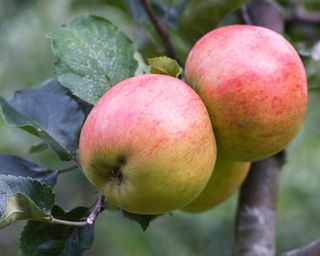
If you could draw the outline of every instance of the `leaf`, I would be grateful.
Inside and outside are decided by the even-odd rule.
[[[59,28],[48,35],[51,40],[51,45],[53,53],[59,59],[55,65],[55,71],[61,84],[71,90],[73,94],[85,101],[94,104],[110,87],[127,78],[134,76],[137,66],[137,62],[134,58],[135,50],[135,46],[129,38],[109,21],[103,18],[95,16],[82,16],[77,18],[70,24]]]
[[[40,256],[44,255],[49,256],[81,256],[87,250],[91,248],[94,236],[94,225],[89,225],[82,227],[61,225],[57,224],[41,223],[33,221],[29,221],[22,232],[20,240],[20,254],[23,256]],[[85,217],[88,211],[88,208],[82,207],[76,208],[66,214],[62,209],[56,206],[52,210],[52,214],[57,218],[67,220],[80,220]]]
[[[1,173],[0,178],[0,229],[5,227],[15,221],[19,220],[28,219],[40,221],[51,221],[50,211],[53,206],[55,197],[51,188],[46,184],[34,179],[22,177],[17,177],[9,175],[2,175]]]
[[[159,74],[163,74],[175,77],[177,77],[182,73],[182,69],[176,60],[169,58],[165,56],[160,56],[162,57],[149,58],[148,60],[148,64],[151,66],[150,73]]]
[[[175,6],[171,12],[171,16],[169,12],[169,22],[171,19],[171,24],[172,24],[177,28],[180,18],[187,6],[191,1],[192,0],[180,0],[180,2]]]
[[[6,122],[10,125],[19,127],[40,138],[54,150],[62,160],[70,160],[77,157],[78,149],[78,143],[80,131],[85,118],[81,105],[72,97],[70,92],[59,84],[54,78],[46,81],[38,87],[16,91],[14,96],[8,103],[0,96],[0,106],[2,109],[2,114]]]
[[[54,186],[56,183],[58,172],[53,170],[45,169],[40,168],[40,167],[33,163],[25,160],[24,159],[17,156],[12,155],[0,154],[0,174],[27,177],[33,178],[38,180],[42,182],[45,182],[51,186]]]
[[[270,0],[251,0],[244,5],[242,10],[250,23],[256,25],[266,27],[275,31],[279,33],[284,33],[284,12],[276,1]]]
[[[216,25],[217,28],[220,27],[236,24],[245,24],[242,13],[240,9],[236,9],[230,13]]]
[[[138,52],[136,52],[134,56],[138,63],[138,66],[135,72],[135,76],[142,74],[145,74],[149,72],[149,67],[144,61],[142,55]]]
[[[167,1],[155,1],[152,5],[153,8],[158,17],[168,23],[169,26],[176,29],[178,25],[179,20],[185,9],[191,0],[171,0]]]
[[[311,92],[315,92],[319,93],[320,91],[320,71],[319,73],[320,67],[320,61],[316,61],[312,58],[307,58],[304,60],[304,64],[307,72],[308,83],[309,91]]]
[[[33,154],[34,153],[38,153],[46,150],[47,148],[48,150],[48,145],[42,142],[42,143],[37,144],[30,147],[29,152],[29,153]]]
[[[130,213],[123,210],[122,211],[123,215],[128,218],[136,222],[140,225],[144,232],[147,229],[151,221],[162,215],[143,215]]]
[[[140,0],[125,0],[125,1],[129,8],[130,13],[132,17],[132,18],[135,22],[139,21],[143,18],[144,18],[146,14],[142,6],[139,1]]]
[[[234,10],[242,4],[245,0],[209,0],[205,1],[191,0],[189,4],[186,7],[180,19],[179,24],[179,28],[178,32],[182,39],[188,46],[189,49],[199,38],[205,34],[210,31],[225,17],[232,11]]]

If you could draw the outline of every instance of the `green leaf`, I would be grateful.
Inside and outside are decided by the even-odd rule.
[[[148,63],[151,67],[150,69],[150,73],[157,74],[163,74],[175,77],[177,77],[182,73],[182,69],[176,60],[170,58],[165,56],[161,56],[161,57],[150,58],[148,59]]]
[[[151,221],[162,215],[143,215],[130,213],[123,210],[122,211],[123,215],[128,218],[136,222],[140,225],[144,232],[147,229]]]
[[[61,225],[57,224],[39,223],[40,222],[29,221],[22,232],[20,240],[20,254],[23,256],[43,256],[41,255],[50,256],[81,256],[87,250],[91,248],[94,236],[94,225],[90,225],[82,227]],[[85,217],[88,211],[88,208],[82,207],[76,208],[66,214],[62,209],[56,206],[52,210],[52,214],[57,218],[67,220],[80,220]]]
[[[137,62],[134,58],[135,50],[135,45],[128,37],[109,21],[103,18],[94,16],[82,16],[77,18],[70,24],[59,28],[48,35],[51,40],[52,51],[58,60],[55,65],[55,69],[59,82],[64,86],[68,88],[77,96],[87,102],[94,104],[110,87],[127,78],[134,76],[137,66]]]
[[[185,42],[187,46],[183,46],[189,50],[195,42],[202,36],[208,32],[214,29],[217,24],[232,11],[241,5],[245,0],[209,0],[205,1],[191,0],[186,7],[183,13],[180,18],[179,25],[178,33],[181,38],[181,42]]]
[[[137,61],[138,65],[138,66],[135,72],[135,76],[142,74],[145,74],[149,72],[149,67],[144,61],[142,56],[139,52],[135,52],[134,56]]]
[[[0,224],[0,229],[5,227],[15,221],[25,219],[49,222],[51,219],[50,211],[53,206],[55,197],[51,187],[34,179],[21,177],[17,177],[9,175],[0,175]]]
[[[37,144],[30,147],[29,152],[30,153],[32,154],[41,152],[46,150],[47,148],[48,150],[48,146],[47,144],[42,142],[42,143]]]
[[[85,118],[82,104],[78,103],[75,98],[71,95],[70,91],[62,86],[55,80],[55,79],[51,79],[46,81],[38,87],[16,91],[14,97],[8,102],[0,96],[0,108],[2,108],[2,114],[6,122],[10,125],[16,126],[23,129],[32,134],[40,138],[54,150],[62,160],[70,160],[77,157],[80,131]]]
[[[42,182],[45,182],[51,186],[55,186],[58,174],[58,171],[46,169],[41,168],[35,164],[17,156],[12,155],[0,154],[0,174],[27,177],[33,178],[38,180]]]
[[[315,92],[319,93],[320,91],[320,71],[319,73],[320,67],[320,61],[316,61],[310,57],[304,59],[304,63],[307,73],[308,82],[309,92]]]

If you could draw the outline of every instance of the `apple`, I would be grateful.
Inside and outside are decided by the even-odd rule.
[[[295,50],[287,40],[277,33],[262,27],[247,25],[230,25],[213,30],[200,39],[191,50],[186,61],[185,72],[186,81],[191,85],[204,101],[210,115],[218,146],[227,157],[240,161],[251,161],[264,158],[282,150],[296,136],[302,125],[306,109],[307,93],[306,73],[303,64]]]
[[[166,75],[140,75],[120,82],[104,94],[91,111],[82,129],[80,139],[80,160],[84,173],[92,183],[96,185],[111,203],[126,211],[138,214],[160,214],[184,207],[196,198],[205,187],[211,175],[216,158],[216,145],[210,119],[204,104],[198,95],[187,84],[180,80]]]
[[[208,210],[221,203],[227,199],[241,186],[245,179],[249,171],[250,166],[250,162],[243,162],[235,161],[219,153],[219,149],[218,151],[217,160],[211,177],[208,183],[205,188],[197,198],[182,210],[188,212],[194,213],[201,212]]]

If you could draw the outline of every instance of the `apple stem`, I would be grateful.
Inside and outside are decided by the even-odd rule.
[[[53,218],[52,217],[51,223],[56,224],[67,225],[71,226],[75,226],[82,227],[87,225],[90,224],[86,221],[77,222],[73,221],[69,221]]]

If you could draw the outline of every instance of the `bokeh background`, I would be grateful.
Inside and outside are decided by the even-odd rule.
[[[134,40],[145,58],[160,55],[163,50],[150,24],[139,8],[136,0],[118,0],[114,1],[100,0],[0,0],[0,95],[9,99],[15,90],[36,85],[53,75],[52,64],[54,59],[51,53],[49,41],[44,35],[81,14],[95,14],[109,18]],[[159,218],[152,222],[148,230],[144,233],[137,224],[125,218],[116,212],[105,212],[99,216],[96,226],[95,239],[92,249],[84,254],[97,256],[108,255],[126,256],[143,255],[173,255],[177,256],[200,255],[233,255],[234,221],[238,194],[234,194],[228,201],[209,211],[195,215],[178,212]],[[301,246],[320,237],[320,90],[314,89],[310,92],[307,116],[302,130],[287,151],[287,162],[281,172],[277,208],[277,240],[278,250],[282,251]],[[185,15],[195,15],[189,26],[191,38],[185,37],[186,31],[178,31],[174,14],[169,21],[171,28],[170,32],[174,43],[183,59],[193,41],[203,30],[203,24],[208,24],[208,19],[212,19],[211,30],[218,24],[238,23],[243,22],[239,16],[239,9],[234,10],[226,19],[222,19],[225,14],[224,4],[229,2],[235,6],[242,1],[209,0],[211,1],[197,1],[199,6],[204,3],[215,7],[210,15],[201,14],[201,9],[193,8],[192,12],[198,12]],[[314,47],[320,40],[320,23],[311,24],[287,21],[285,25],[288,39],[295,45],[302,55],[308,72],[310,88],[320,88],[320,50]],[[36,154],[29,154],[30,146],[39,143],[38,139],[16,128],[6,126],[0,119],[0,153],[13,153],[42,165],[55,169],[67,167],[72,164],[59,161],[54,152],[49,150]],[[96,189],[90,185],[81,172],[76,170],[60,176],[56,187],[57,203],[68,210],[80,205],[90,206],[96,197]],[[0,255],[12,256],[18,255],[19,235],[25,222],[18,222],[0,231]],[[320,0],[306,0],[299,3],[310,12],[320,11]],[[284,12],[284,16],[289,13],[295,1],[277,1]],[[189,1],[161,1],[172,5]],[[161,7],[160,1],[153,1]]]

